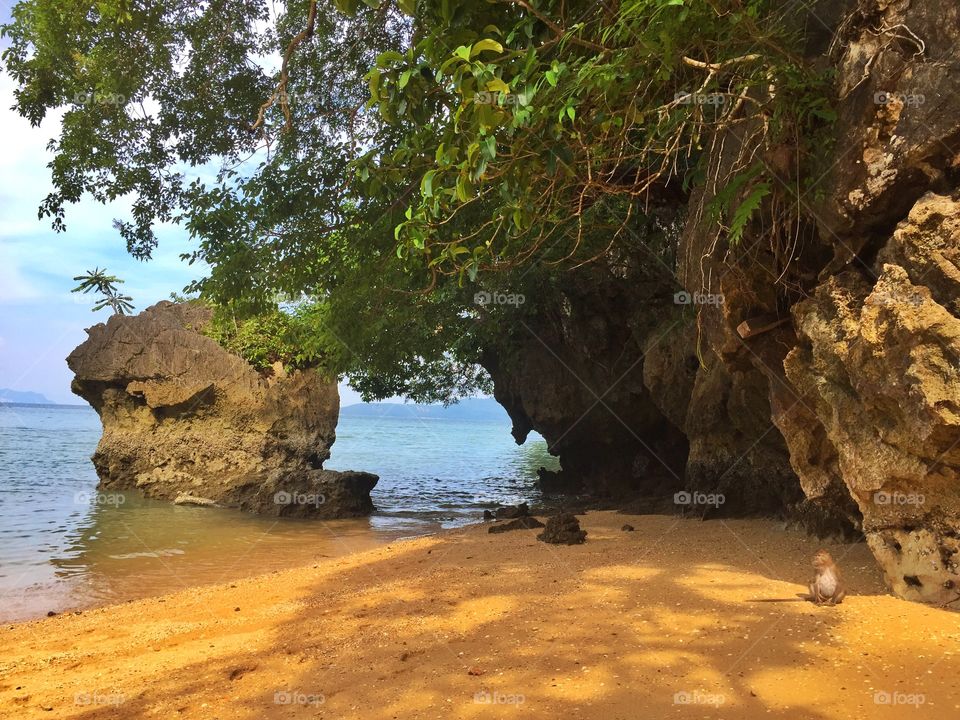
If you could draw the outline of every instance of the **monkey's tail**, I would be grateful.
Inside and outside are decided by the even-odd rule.
[[[812,598],[806,594],[797,594],[797,596],[793,598],[761,598],[748,601],[751,602],[772,603],[795,602],[801,602],[812,601]]]

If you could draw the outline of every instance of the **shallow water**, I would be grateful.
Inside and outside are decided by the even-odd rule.
[[[97,477],[89,458],[100,437],[98,416],[87,407],[2,405],[0,409],[0,621],[22,619],[64,610],[143,597],[304,564],[478,520],[483,509],[499,503],[539,500],[533,484],[539,466],[556,467],[541,438],[516,447],[506,423],[362,418],[342,418],[327,468],[365,470],[381,476],[373,495],[377,510],[370,518],[332,521],[282,520],[258,517],[231,510],[182,506],[146,499],[135,492],[97,494]]]

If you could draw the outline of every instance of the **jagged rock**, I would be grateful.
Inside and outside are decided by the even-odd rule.
[[[954,304],[960,290],[960,266],[953,264],[960,250],[960,194],[951,198],[930,194],[920,200],[878,256],[878,278],[874,284],[853,270],[828,279],[812,298],[793,308],[801,343],[788,356],[784,365],[791,382],[806,389],[818,421],[805,431],[798,429],[787,439],[798,458],[795,464],[805,484],[819,485],[818,473],[837,473],[863,515],[863,530],[892,590],[904,598],[944,603],[960,595],[960,387],[960,321]],[[828,444],[836,459],[810,469],[804,459],[805,448]]]
[[[624,497],[656,487],[671,493],[685,462],[686,444],[680,430],[665,419],[644,386],[643,359],[647,343],[667,315],[671,324],[680,325],[679,309],[663,302],[676,290],[673,278],[667,276],[663,266],[652,267],[647,257],[610,258],[567,274],[563,287],[536,287],[537,311],[497,319],[510,329],[504,332],[499,346],[487,348],[481,361],[494,380],[494,396],[512,417],[514,438],[521,444],[533,429],[546,439],[551,453],[560,457],[562,472],[540,474],[541,487],[547,492],[586,493],[610,497]]]
[[[564,473],[561,471],[553,471],[542,467],[537,470],[537,487],[542,493],[550,495],[555,494],[574,494],[582,489],[582,483],[570,473]]]
[[[494,510],[494,514],[497,520],[511,519],[529,516],[529,508],[526,503],[522,503],[515,506],[507,506],[499,507]]]
[[[496,518],[495,514],[489,510],[484,509],[483,514],[483,519],[486,520],[495,520]]]
[[[791,506],[792,519],[801,527],[821,538],[831,538],[853,542],[861,538],[862,516],[840,476],[837,453],[812,409],[815,405],[815,379],[808,376],[794,376],[792,385],[787,380],[770,385],[772,419],[786,442],[791,464],[798,477],[805,498]]]
[[[831,170],[811,208],[824,237],[832,239],[835,259],[821,277],[836,272],[857,255],[871,255],[871,247],[886,241],[892,228],[928,190],[942,192],[955,185],[956,155],[960,147],[960,76],[953,65],[960,51],[960,5],[931,1],[844,0],[836,4],[853,8],[832,43],[839,116],[833,130],[836,146],[843,154],[844,161],[831,163]],[[904,41],[890,42],[888,32],[876,32],[877,28],[904,28]]]
[[[194,496],[184,493],[180,493],[173,499],[173,504],[178,505],[193,505],[207,507],[219,507],[219,504],[212,499]]]
[[[199,332],[210,320],[210,311],[202,305],[162,302],[135,316],[116,316],[88,330],[88,339],[66,359],[75,374],[71,389],[91,404],[101,417],[104,431],[93,459],[103,489],[140,488],[147,496],[175,500],[178,496],[208,499],[214,503],[270,515],[314,517],[342,517],[366,514],[374,509],[369,494],[377,481],[376,475],[321,470],[334,439],[340,403],[336,385],[313,370],[262,374]]]
[[[570,513],[559,513],[547,519],[544,532],[537,535],[537,539],[547,543],[572,545],[585,542],[587,532],[581,529],[576,516]]]
[[[506,532],[515,530],[540,528],[545,527],[543,523],[533,517],[527,516],[521,516],[508,522],[489,527],[488,532],[493,534]]]

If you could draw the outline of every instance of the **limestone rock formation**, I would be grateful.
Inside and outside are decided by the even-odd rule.
[[[813,298],[797,305],[794,310],[800,342],[784,362],[789,378],[806,389],[819,422],[786,436],[798,459],[811,444],[830,444],[836,460],[814,472],[838,473],[862,513],[864,533],[893,590],[903,597],[943,603],[960,597],[960,314],[956,305],[960,287],[960,196],[923,196],[878,255],[876,283],[853,271],[838,274],[822,285]],[[802,481],[811,468],[796,463]]]
[[[655,266],[649,247],[637,248],[637,257],[608,257],[571,275],[537,313],[514,323],[490,367],[498,400],[510,411],[518,441],[535,428],[561,458],[562,472],[541,474],[543,488],[615,495],[663,495],[673,489],[724,494],[726,514],[759,513],[784,515],[819,535],[855,539],[864,534],[894,593],[909,599],[957,605],[960,592],[960,79],[955,60],[960,54],[960,5],[922,0],[818,0],[813,3],[784,3],[786,17],[807,40],[804,53],[811,66],[832,71],[837,121],[824,128],[827,165],[805,178],[775,160],[785,146],[764,142],[758,117],[723,128],[703,146],[717,149],[704,158],[706,183],[692,188],[673,257],[656,256],[676,266],[675,290],[723,301],[698,303],[675,316],[665,278],[646,276],[641,268]],[[707,209],[742,163],[744,152],[778,174],[786,188],[812,181],[788,222],[773,210],[748,226],[739,242],[733,242]],[[737,327],[753,318],[774,318],[767,332],[743,337]]]
[[[146,496],[174,500],[181,495],[267,515],[333,518],[367,514],[374,509],[369,495],[378,477],[360,472],[340,473],[322,469],[322,463],[329,457],[339,413],[338,386],[310,370],[286,374],[280,366],[267,377],[199,331],[210,319],[209,310],[198,304],[161,302],[134,316],[116,316],[87,330],[89,338],[71,353],[66,362],[75,374],[71,389],[91,404],[101,417],[103,434],[93,459],[103,489],[141,489]]]
[[[541,485],[544,492],[584,492],[616,498],[635,493],[638,487],[672,494],[680,483],[687,450],[682,432],[659,410],[644,382],[644,350],[658,332],[665,337],[682,323],[680,309],[668,303],[674,291],[671,279],[651,278],[639,269],[646,259],[638,257],[623,266],[600,265],[572,273],[563,288],[537,288],[538,309],[530,314],[519,311],[497,321],[512,328],[498,348],[490,348],[483,363],[494,379],[494,395],[512,417],[514,438],[521,444],[533,429],[545,437],[552,453],[559,456],[563,470],[560,474],[541,472]]]

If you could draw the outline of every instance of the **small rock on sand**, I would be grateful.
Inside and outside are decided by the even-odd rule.
[[[514,530],[540,528],[545,527],[544,524],[535,518],[527,516],[523,516],[506,523],[491,526],[488,530],[489,533],[500,533]]]
[[[497,520],[511,519],[529,516],[529,508],[526,503],[522,503],[515,506],[510,506],[498,507],[494,512]]]
[[[538,540],[553,544],[579,544],[584,542],[587,535],[586,531],[581,530],[577,519],[572,513],[560,513],[549,518],[544,531],[537,536]]]

